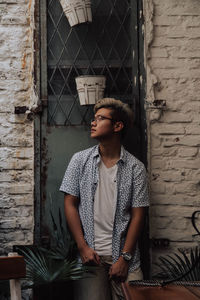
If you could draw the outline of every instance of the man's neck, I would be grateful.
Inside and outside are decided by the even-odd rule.
[[[99,147],[100,153],[102,160],[107,167],[109,168],[115,165],[120,158],[121,148],[121,144],[120,140],[115,140],[113,141],[105,141],[100,143]]]

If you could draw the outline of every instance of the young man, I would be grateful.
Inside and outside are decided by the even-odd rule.
[[[97,266],[95,274],[88,278],[85,278],[76,283],[75,296],[76,300],[111,300],[123,299],[120,282],[127,280],[138,280],[142,279],[142,273],[140,267],[140,260],[137,242],[143,223],[145,208],[148,204],[148,195],[145,169],[142,163],[132,155],[124,149],[121,143],[122,138],[132,121],[132,112],[128,106],[120,101],[110,98],[104,98],[97,103],[94,108],[95,117],[91,122],[91,138],[95,138],[99,141],[99,145],[77,153],[72,157],[65,174],[60,190],[65,193],[64,203],[65,205],[65,213],[68,225],[76,242],[80,255],[83,264],[89,264]]]

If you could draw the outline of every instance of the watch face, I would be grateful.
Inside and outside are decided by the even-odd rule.
[[[127,253],[129,252],[125,253],[126,252],[123,253],[122,254],[123,258],[127,261],[130,261],[132,257],[131,253]]]

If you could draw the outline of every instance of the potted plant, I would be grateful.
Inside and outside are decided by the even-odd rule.
[[[34,300],[44,300],[45,298],[49,300],[62,300],[64,295],[66,300],[73,300],[72,281],[82,278],[84,273],[93,271],[94,267],[87,267],[81,264],[77,259],[75,255],[76,250],[75,245],[65,227],[63,226],[64,222],[63,222],[60,209],[59,210],[58,222],[50,211],[53,226],[53,230],[51,230],[51,245],[49,249],[34,245],[30,246],[15,246],[15,250],[20,254],[23,255],[26,263],[26,277],[23,285],[23,289],[28,289],[33,288]]]
[[[91,2],[90,0],[60,0],[61,5],[66,16],[69,22],[70,26],[74,26],[81,23],[88,22],[92,22]]]
[[[103,98],[104,92],[105,87],[106,77],[102,75],[83,75],[75,78],[80,102],[81,105],[88,105],[95,104],[99,99]]]
[[[167,255],[166,257],[159,257],[159,263],[156,264],[160,271],[156,276],[158,278],[170,281],[178,280],[179,281],[200,281],[200,249],[196,246],[193,250],[191,247],[189,255],[187,255],[182,251],[180,249],[178,250],[179,254],[176,253],[171,255]]]
[[[196,300],[200,299],[200,250],[197,246],[195,249],[191,249],[189,256],[179,250],[180,254],[175,254],[169,255],[165,257],[160,257],[160,263],[157,264],[161,271],[156,275],[154,280],[150,280],[134,281],[128,284],[123,282],[122,286],[126,300],[136,299],[161,300],[166,299],[175,300],[179,299],[184,300]]]

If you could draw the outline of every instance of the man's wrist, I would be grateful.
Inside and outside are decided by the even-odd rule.
[[[124,258],[120,255],[119,259],[117,260],[120,262],[127,265],[130,263],[128,261],[124,260]]]
[[[132,258],[132,254],[129,252],[122,251],[121,253],[121,257],[125,260],[123,261],[130,262]]]
[[[83,251],[84,249],[88,247],[87,243],[84,241],[78,244],[77,245],[79,251]]]

